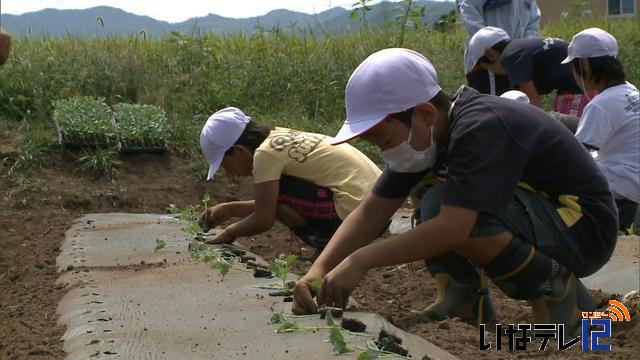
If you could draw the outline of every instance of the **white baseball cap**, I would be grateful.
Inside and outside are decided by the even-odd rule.
[[[528,96],[523,92],[518,90],[510,90],[500,95],[500,97],[518,101],[521,102],[529,104],[530,100]]]
[[[489,48],[504,40],[509,40],[510,36],[502,29],[497,27],[488,26],[479,30],[471,37],[468,48],[469,59],[471,60],[473,65],[475,66],[481,57],[485,55],[485,49]]]
[[[342,127],[331,143],[335,145],[348,141],[365,133],[383,120],[390,114],[401,112],[407,110],[432,99],[441,89],[437,82],[437,75],[433,66],[426,57],[412,50],[400,48],[390,48],[381,50],[372,54],[363,61],[352,74],[346,86],[345,95],[345,104],[347,117]]]
[[[225,152],[231,148],[239,138],[243,132],[246,126],[252,120],[239,109],[234,107],[229,107],[218,111],[209,117],[202,130],[200,136],[200,143],[203,154],[210,165],[208,173],[207,180],[211,180],[219,168],[223,159]]]
[[[606,56],[617,57],[618,51],[618,44],[615,38],[607,32],[599,28],[588,28],[574,35],[567,49],[568,56],[562,61],[562,64],[566,64],[577,58],[588,58]]]

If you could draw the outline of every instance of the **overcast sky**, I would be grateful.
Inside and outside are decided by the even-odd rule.
[[[0,12],[4,14],[19,14],[41,10],[45,8],[70,9],[84,9],[102,5],[116,7],[138,15],[146,15],[161,20],[172,22],[180,22],[192,17],[205,16],[210,13],[233,18],[251,17],[265,14],[271,10],[283,8],[306,13],[315,13],[324,11],[332,7],[340,6],[349,9],[356,0],[229,0],[179,0],[175,1],[157,0],[0,0]],[[381,1],[374,0],[373,4]]]

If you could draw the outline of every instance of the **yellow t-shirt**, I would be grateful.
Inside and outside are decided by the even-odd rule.
[[[254,153],[253,168],[254,184],[268,181],[279,180],[282,175],[294,176],[324,187],[330,188],[334,195],[336,211],[339,217],[343,219],[358,206],[370,190],[381,172],[379,168],[367,157],[357,149],[348,144],[333,146],[328,142],[332,139],[325,135],[303,132],[286,128],[276,127]]]

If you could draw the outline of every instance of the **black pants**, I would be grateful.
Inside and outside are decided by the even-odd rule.
[[[629,229],[634,225],[636,228],[640,228],[640,224],[634,224],[637,212],[639,211],[639,205],[632,201],[625,199],[616,199],[615,202],[618,210],[619,222],[619,231],[625,232]],[[635,229],[631,229],[632,232]]]
[[[323,187],[303,179],[291,176],[282,175],[280,179],[280,191],[278,202],[288,206],[305,219],[307,223],[305,227],[291,229],[301,240],[312,247],[320,249],[323,249],[343,221],[338,217],[335,207],[333,193],[329,188]]]

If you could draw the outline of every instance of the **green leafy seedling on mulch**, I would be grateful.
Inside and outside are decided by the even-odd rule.
[[[329,327],[311,327],[299,324],[299,323],[291,318],[307,318],[311,316],[307,316],[285,315],[282,311],[277,311],[273,308],[271,308],[272,313],[271,322],[273,324],[280,324],[275,331],[277,333],[289,333],[293,332],[316,331],[322,329],[329,329]]]
[[[332,315],[330,310],[326,314],[326,322],[330,329],[330,334],[329,341],[333,346],[333,350],[334,354],[338,355],[354,351],[347,346],[348,345],[340,326],[336,323]]]
[[[358,355],[357,360],[377,360],[381,358],[388,358],[405,359],[410,360],[412,358],[395,353],[383,350],[380,349],[373,340],[368,340],[366,344],[366,349],[359,348],[357,349],[363,351]]]
[[[211,266],[212,269],[216,269],[219,270],[223,280],[228,272],[230,271],[234,264],[234,260],[232,259],[227,259],[221,256],[218,256],[216,260]]]
[[[161,239],[156,239],[156,245],[154,251],[155,252],[156,252],[162,249],[167,245],[165,241]]]
[[[154,252],[157,252],[162,249],[166,247],[177,247],[177,245],[173,244],[170,245],[166,243],[166,241],[158,238],[158,239],[154,240],[156,245],[154,249]]]
[[[289,255],[285,258],[281,256],[273,260],[269,265],[269,269],[273,275],[278,277],[282,279],[283,283],[283,288],[287,289],[286,288],[287,276],[290,271],[290,267],[297,258],[297,255]]]

